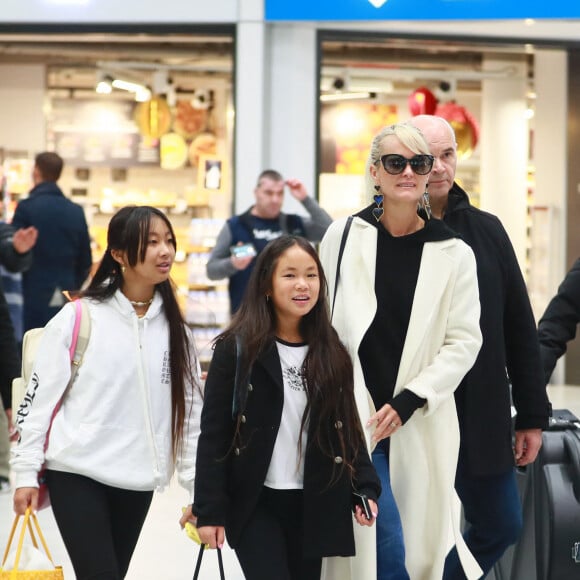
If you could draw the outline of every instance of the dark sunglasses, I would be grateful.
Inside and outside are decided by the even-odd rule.
[[[434,161],[434,157],[426,154],[416,155],[410,159],[398,154],[387,154],[380,157],[380,160],[386,172],[393,175],[401,174],[409,163],[413,172],[419,175],[427,175],[432,169]]]

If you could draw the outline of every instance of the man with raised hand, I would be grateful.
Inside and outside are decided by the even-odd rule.
[[[214,280],[229,278],[230,305],[232,314],[238,309],[255,262],[255,258],[270,241],[284,234],[301,235],[313,243],[321,240],[332,219],[308,193],[302,182],[294,178],[285,180],[280,173],[274,170],[265,170],[259,176],[254,190],[255,202],[248,210],[227,220],[219,234],[206,266],[208,278]],[[309,217],[283,213],[282,208],[286,186],[294,198],[300,202],[308,213]]]

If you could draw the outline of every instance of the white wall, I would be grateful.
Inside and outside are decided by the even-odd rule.
[[[8,151],[17,151],[28,152],[32,155],[46,149],[46,137],[44,108],[45,98],[45,67],[41,65],[0,65],[0,147]]]
[[[19,23],[125,23],[129,24],[150,23],[217,23],[236,22],[238,14],[238,5],[242,0],[188,0],[162,0],[162,2],[153,2],[138,0],[1,0],[0,22]]]
[[[235,109],[235,204],[234,213],[245,211],[254,201],[253,193],[257,176],[265,167],[266,161],[265,157],[267,146],[267,132],[265,120],[265,111],[269,102],[266,45],[266,26],[263,21],[263,7],[260,0],[246,0],[240,13],[240,20],[237,27],[236,46]]]
[[[311,24],[276,24],[268,25],[256,20],[257,12],[245,9],[244,18],[238,25],[237,36],[236,107],[236,189],[235,212],[243,211],[254,202],[253,192],[258,174],[265,169],[279,170],[285,178],[296,177],[302,180],[310,192],[314,192],[316,181],[316,41],[315,27]],[[303,213],[302,205],[286,194],[284,211]]]
[[[514,68],[514,74],[508,78],[497,79],[491,78],[482,80],[481,149],[480,181],[481,185],[481,208],[498,216],[502,222],[511,239],[522,271],[526,271],[526,225],[528,146],[528,124],[525,117],[527,84],[525,63],[520,59],[509,60],[486,58],[483,65],[484,70],[500,70],[508,66]]]
[[[271,101],[266,129],[268,133],[268,150],[265,156],[268,165],[282,173],[286,178],[295,177],[303,182],[312,195],[314,191],[317,177],[316,172],[316,103],[317,95],[316,62],[316,36],[315,27],[308,23],[291,25],[271,25],[268,42],[269,72]],[[285,211],[296,213],[304,213],[301,205],[287,193],[284,206]]]
[[[540,205],[545,205],[550,208],[553,222],[550,241],[550,266],[548,291],[550,295],[554,294],[567,269],[565,252],[566,236],[567,177],[567,124],[568,120],[567,85],[567,55],[565,51],[541,49],[536,51],[534,61],[534,75],[536,99],[534,124],[533,157],[536,170],[535,177],[535,202]]]
[[[547,226],[532,234],[532,240],[538,247],[532,249],[532,259],[531,278],[529,286],[531,302],[537,319],[539,319],[564,276],[567,269],[566,260],[567,218],[567,125],[568,119],[567,84],[568,68],[566,51],[542,49],[536,51],[534,62],[534,75],[536,99],[534,124],[533,157],[536,170],[535,177],[535,204],[546,206],[546,212],[538,211],[540,217],[545,212],[548,218]],[[553,382],[557,384],[564,383],[565,371],[565,357],[561,357],[557,364],[553,376]]]

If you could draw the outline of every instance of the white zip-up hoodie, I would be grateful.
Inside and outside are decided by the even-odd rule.
[[[198,386],[187,385],[183,449],[175,466],[172,457],[171,430],[171,391],[169,361],[169,327],[162,309],[162,299],[158,292],[143,319],[138,318],[133,307],[121,292],[117,291],[115,295],[102,303],[86,299],[91,319],[91,329],[88,345],[74,382],[53,422],[46,457],[43,448],[52,412],[63,394],[71,374],[69,352],[75,318],[75,307],[68,303],[46,326],[39,347],[26,397],[15,418],[20,437],[18,444],[13,448],[11,464],[16,478],[16,487],[38,487],[37,474],[45,460],[48,469],[79,474],[111,486],[135,491],[160,490],[166,487],[176,467],[180,484],[193,495],[196,454],[203,394]],[[193,342],[190,335],[191,353],[194,361]]]

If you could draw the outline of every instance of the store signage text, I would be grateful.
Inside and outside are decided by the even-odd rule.
[[[580,2],[567,0],[527,0],[523,2],[519,0],[414,0],[410,2],[406,0],[315,0],[265,0],[265,19],[271,21],[295,20],[332,21],[352,20],[483,20],[506,19],[567,19],[580,18]]]

